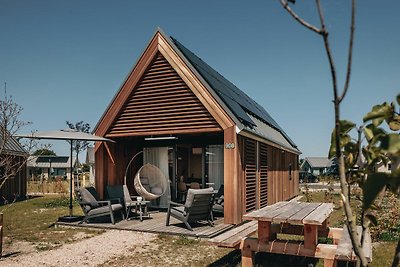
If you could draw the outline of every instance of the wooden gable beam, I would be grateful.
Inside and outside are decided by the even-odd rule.
[[[169,43],[160,31],[157,31],[151,40],[149,44],[130,73],[100,120],[95,130],[95,134],[101,136],[106,136],[115,119],[126,102],[137,84],[157,53],[160,52],[171,65],[208,111],[223,129],[231,127],[235,124],[228,114],[211,94],[206,87],[187,65],[183,59],[178,54],[175,50]]]

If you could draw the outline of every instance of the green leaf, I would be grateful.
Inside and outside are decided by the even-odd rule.
[[[400,135],[397,133],[391,133],[386,135],[381,138],[380,139],[381,142],[380,147],[383,151],[384,152],[389,153],[395,155],[400,154]]]
[[[373,139],[374,135],[373,130],[371,128],[367,126],[368,127],[364,127],[364,134],[367,139],[367,141],[371,141]]]
[[[400,116],[396,115],[398,116],[394,116],[392,120],[388,123],[391,130],[394,131],[399,131],[400,129]]]
[[[366,210],[370,207],[379,193],[390,181],[389,175],[385,173],[374,173],[369,175],[368,176],[368,177],[364,184],[363,189],[363,194],[364,198],[363,205],[363,209]]]
[[[392,112],[391,113],[391,108],[386,102],[381,105],[375,105],[369,113],[368,112],[366,116],[364,116],[363,121],[366,122],[372,120],[372,121],[375,126],[379,126],[388,116],[391,116]]]
[[[340,132],[341,134],[345,134],[349,132],[356,126],[353,122],[346,120],[340,120]]]

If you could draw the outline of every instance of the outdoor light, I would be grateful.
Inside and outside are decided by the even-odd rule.
[[[174,140],[178,139],[177,137],[173,136],[165,136],[163,137],[147,137],[143,140],[148,141],[164,140]]]

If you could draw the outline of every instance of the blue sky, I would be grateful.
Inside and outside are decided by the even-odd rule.
[[[313,33],[298,25],[281,7],[277,0],[235,1],[97,1],[34,1],[0,0],[0,91],[3,98],[4,82],[7,82],[7,91],[24,110],[20,119],[34,123],[24,128],[23,132],[52,130],[66,128],[65,120],[76,122],[82,120],[94,127],[158,26],[174,37],[263,106],[297,144],[303,153],[300,157],[313,156],[327,156],[333,122],[332,90],[329,70],[322,40]],[[342,117],[360,123],[364,114],[375,104],[393,100],[400,91],[400,17],[398,13],[400,2],[363,0],[358,2],[353,74],[349,92],[342,109]],[[334,1],[323,0],[341,87],[343,83],[348,40],[350,1]],[[314,1],[297,1],[294,9],[311,23],[318,23]],[[54,142],[53,149],[59,154],[68,154],[67,142]]]

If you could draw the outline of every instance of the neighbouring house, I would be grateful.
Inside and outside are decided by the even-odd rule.
[[[4,203],[8,201],[12,201],[15,199],[23,199],[27,196],[26,162],[28,154],[19,142],[13,137],[7,133],[4,133],[0,126],[0,144],[1,142],[0,155],[0,203]]]
[[[88,146],[90,147],[87,147],[86,159],[86,163],[89,167],[89,180],[90,184],[94,185],[95,183],[95,162],[94,147],[92,146]]]
[[[160,208],[166,208],[169,200],[176,200],[178,196],[178,184],[181,179],[187,183],[197,182],[203,187],[211,186],[217,189],[224,185],[224,222],[236,224],[242,222],[242,215],[247,212],[283,200],[292,198],[298,194],[299,177],[298,157],[301,152],[296,145],[265,109],[175,39],[157,30],[150,42],[105,111],[94,130],[94,134],[112,139],[116,143],[96,143],[95,150],[96,187],[103,198],[107,185],[124,184],[124,175],[127,170],[127,185],[130,191],[134,193],[133,176],[144,163],[152,163],[161,169],[169,181],[170,189],[155,203]],[[130,168],[126,170],[129,161],[140,151],[144,151],[133,162]]]
[[[28,170],[27,173],[28,179],[43,179],[47,180],[50,177],[60,177],[64,179],[70,179],[71,172],[70,167],[70,156],[56,156],[42,155],[40,156],[30,156],[28,160],[27,165]],[[74,156],[73,159],[72,157],[74,167],[76,161]]]
[[[390,161],[386,164],[385,165],[382,161],[376,164],[374,168],[375,171],[377,172],[390,173],[394,170],[398,169],[400,166],[400,160],[397,160],[399,161],[393,163]]]
[[[327,170],[332,164],[332,160],[331,160],[326,157],[306,157],[303,161],[300,167],[300,170],[306,172],[312,173],[316,175],[321,175],[325,174]]]

